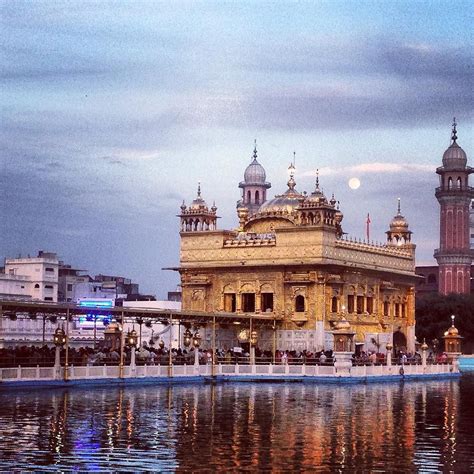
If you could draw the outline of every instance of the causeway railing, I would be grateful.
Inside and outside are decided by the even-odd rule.
[[[450,364],[405,365],[372,365],[352,366],[348,372],[338,372],[338,368],[332,365],[246,364],[224,364],[210,365],[166,365],[116,366],[105,365],[99,366],[70,366],[66,369],[62,367],[20,367],[0,368],[0,382],[27,381],[82,380],[111,379],[135,379],[151,377],[160,378],[206,377],[217,376],[260,378],[297,376],[298,377],[370,377],[379,376],[447,374],[458,371],[457,367]]]

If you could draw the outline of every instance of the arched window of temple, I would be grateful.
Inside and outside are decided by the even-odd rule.
[[[305,300],[304,296],[300,295],[297,295],[295,299],[295,312],[304,312],[305,310]]]
[[[384,316],[389,316],[390,303],[388,301],[384,301],[383,306],[383,312]]]
[[[452,177],[449,177],[448,180],[448,190],[452,189]]]
[[[338,300],[336,296],[334,296],[332,297],[331,306],[331,312],[336,313],[338,312]]]
[[[458,177],[457,180],[457,188],[460,189],[462,188],[462,182],[461,177]]]
[[[259,191],[256,191],[255,194],[255,204],[260,204],[260,198]]]
[[[249,203],[250,205],[251,201],[251,192],[249,191],[247,191],[247,203]]]

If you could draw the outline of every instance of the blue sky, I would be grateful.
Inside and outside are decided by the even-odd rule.
[[[413,228],[419,263],[429,263],[438,241],[438,206],[433,193],[438,180],[434,171],[449,143],[452,116],[457,116],[459,143],[472,157],[473,94],[472,67],[472,1],[358,1],[315,2],[0,2],[2,25],[0,197],[0,256],[34,253],[39,249],[55,251],[67,262],[92,272],[131,276],[144,290],[162,297],[178,283],[177,276],[160,268],[178,265],[179,244],[177,211],[182,200],[192,200],[199,180],[207,202],[217,201],[221,229],[236,227],[235,203],[239,198],[239,184],[257,138],[259,157],[272,184],[270,195],[284,192],[287,166],[296,150],[297,189],[312,191],[316,168],[321,169],[321,183],[326,194],[334,192],[344,214],[344,230],[357,237],[364,237],[366,214],[371,213],[373,239],[381,240],[396,209],[396,198],[402,197],[402,210]],[[361,188],[351,191],[346,182],[353,176],[360,178]]]

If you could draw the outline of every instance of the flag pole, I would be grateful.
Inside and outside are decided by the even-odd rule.
[[[370,218],[370,214],[368,212],[367,216],[366,225],[366,230],[367,242],[371,241],[370,240],[370,226],[371,222]]]

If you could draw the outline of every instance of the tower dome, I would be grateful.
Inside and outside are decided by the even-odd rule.
[[[328,204],[327,198],[326,197],[322,191],[319,186],[319,170],[317,170],[316,173],[316,183],[315,190],[305,199],[304,204],[306,206],[317,205]]]
[[[196,198],[192,201],[189,207],[190,210],[195,210],[193,211],[200,210],[207,210],[208,208],[207,204],[203,198],[201,196],[201,187],[199,182],[198,184],[198,189]]]
[[[275,198],[268,201],[259,208],[257,213],[258,215],[269,214],[291,215],[295,209],[295,208],[299,206],[304,198],[305,197],[295,189],[296,183],[294,179],[294,169],[293,165],[290,165],[289,170],[290,177],[288,183],[287,181],[288,188],[283,194],[275,196]]]
[[[410,243],[412,233],[409,229],[409,225],[407,221],[401,213],[400,197],[398,200],[398,205],[397,214],[393,218],[390,223],[389,227],[389,231],[386,232],[387,236],[388,243],[396,245],[401,245]]]
[[[467,156],[465,152],[457,143],[457,136],[456,123],[455,118],[453,122],[452,137],[452,143],[446,151],[444,152],[442,161],[444,169],[464,169],[467,164]]]
[[[246,167],[244,174],[244,180],[245,184],[250,185],[264,185],[266,178],[266,174],[265,170],[261,164],[257,160],[257,151],[255,146],[254,150],[253,159],[251,163]]]
[[[294,166],[290,164],[289,171],[290,177],[287,184],[288,188],[283,194],[277,195],[272,199],[265,202],[260,206],[254,214],[250,216],[245,226],[245,231],[264,232],[269,232],[276,228],[294,225],[298,208],[301,204],[305,197],[295,189],[296,184],[294,178]]]
[[[257,155],[256,140],[251,163],[246,167],[244,174],[244,180],[239,183],[239,186],[242,190],[242,199],[237,204],[238,207],[246,207],[250,214],[254,214],[258,209],[266,200],[266,192],[271,186],[270,182],[266,182],[266,173],[264,167],[257,161]]]

